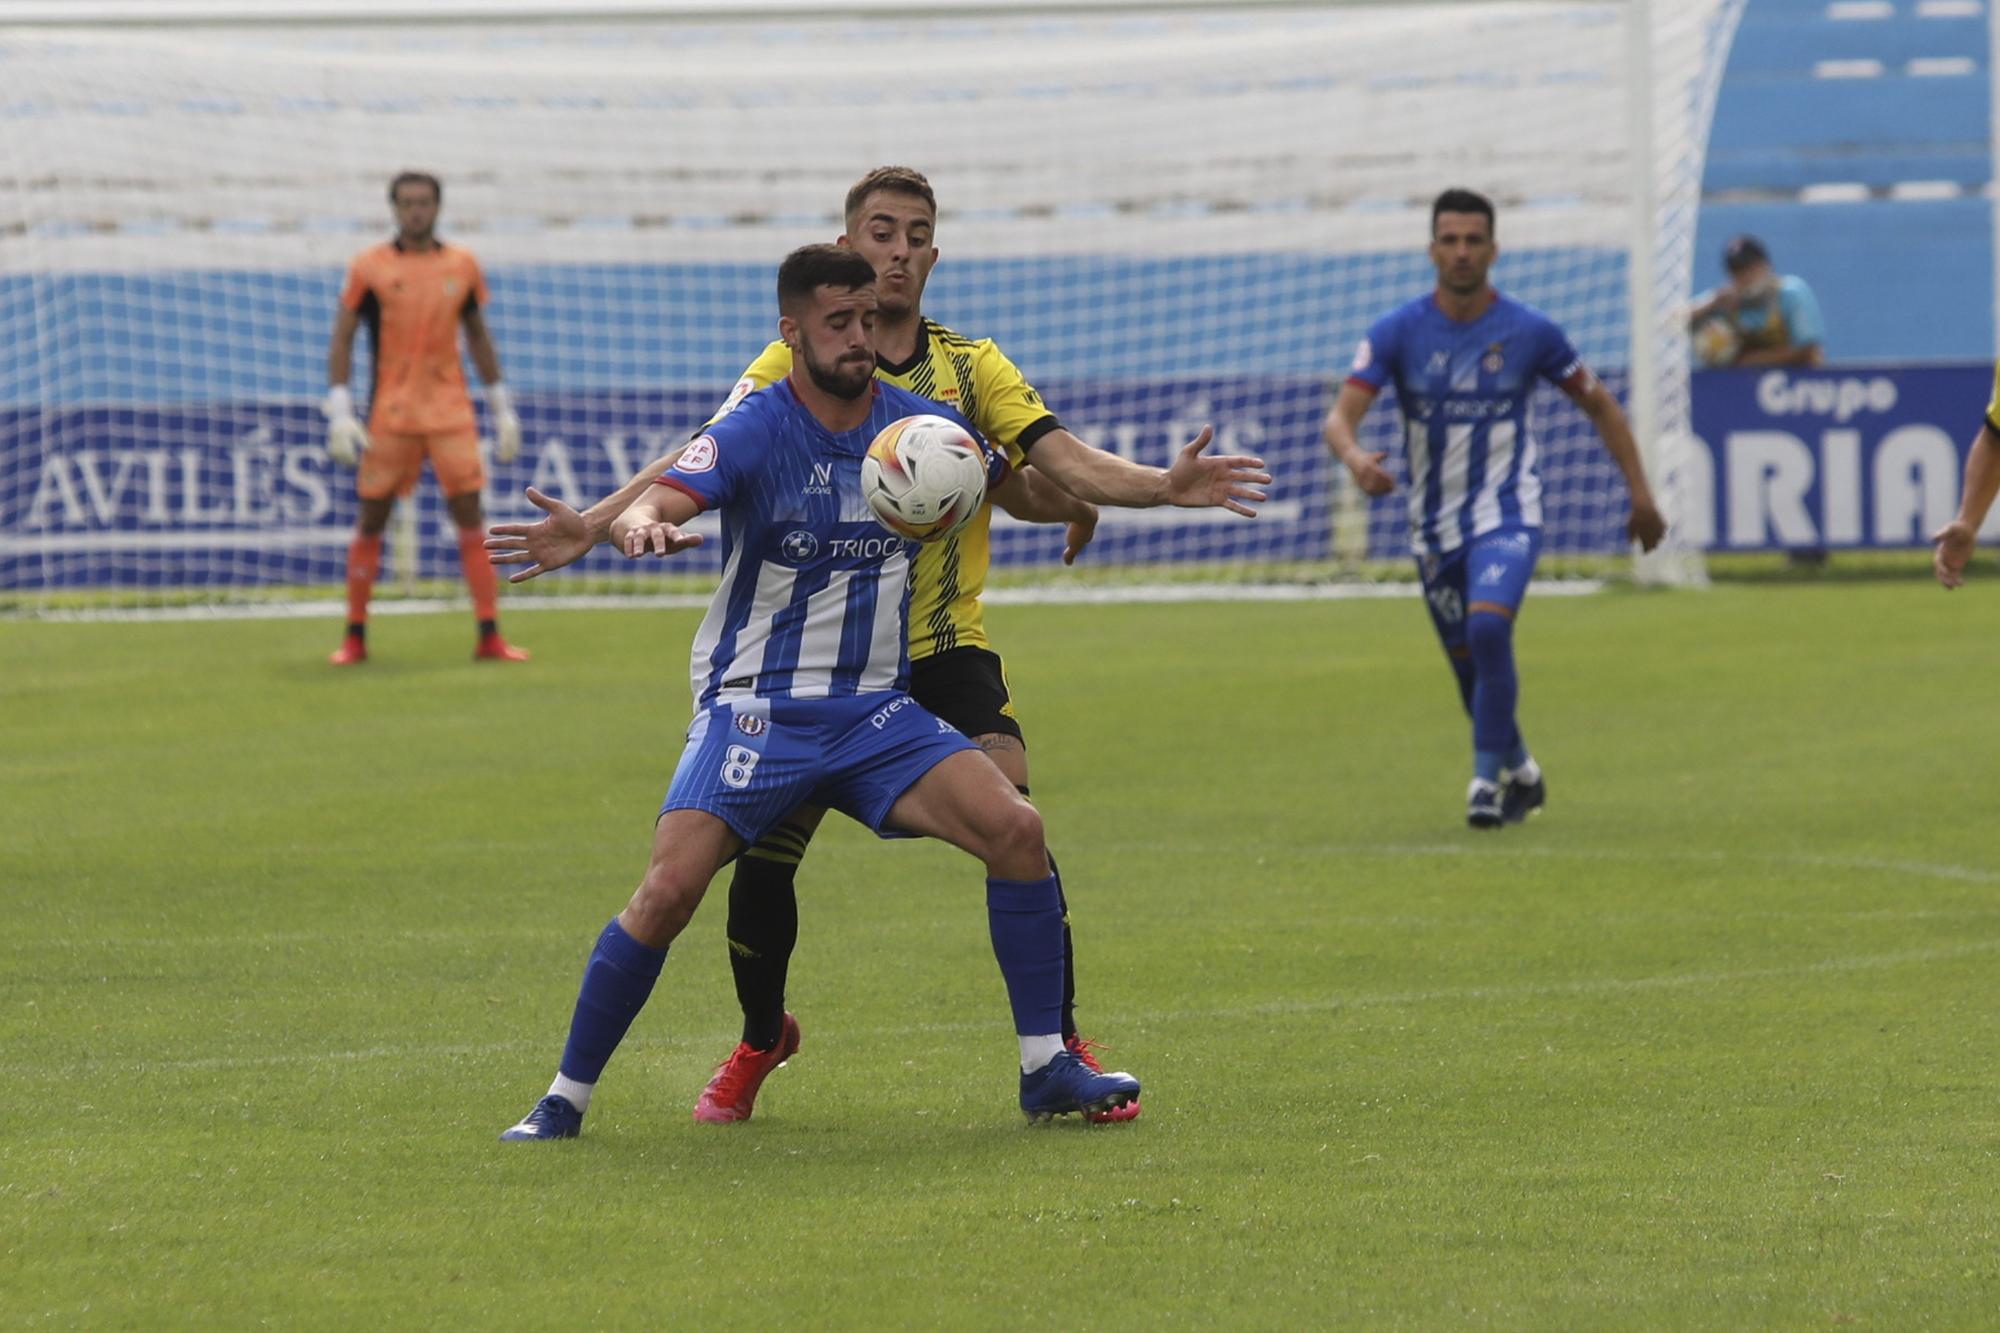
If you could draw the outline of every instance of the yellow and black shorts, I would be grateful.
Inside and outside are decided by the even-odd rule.
[[[987,648],[962,647],[933,654],[911,663],[910,692],[919,705],[971,738],[996,733],[1024,739],[1012,707],[1001,657]]]

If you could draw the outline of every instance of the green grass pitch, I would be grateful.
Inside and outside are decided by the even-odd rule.
[[[1479,836],[1461,824],[1468,744],[1447,674],[1416,602],[996,608],[1043,810],[1072,895],[1084,1026],[1145,1081],[1144,1115],[1130,1126],[1025,1125],[1015,1106],[1014,1045],[973,861],[935,845],[886,844],[831,820],[806,865],[792,995],[805,1043],[743,1126],[696,1126],[691,1102],[736,1031],[718,888],[679,944],[574,1144],[503,1146],[494,1140],[547,1086],[589,942],[635,883],[689,707],[684,664],[694,613],[583,610],[510,614],[508,631],[537,654],[524,669],[473,665],[464,616],[382,619],[365,670],[327,669],[336,623],[0,624],[0,1074],[0,1326],[1581,1328],[1991,1327],[2000,1309],[2000,829],[1995,817],[1995,587],[1948,596],[1917,582],[1530,599],[1521,628],[1524,728],[1550,775],[1549,813],[1526,828]]]

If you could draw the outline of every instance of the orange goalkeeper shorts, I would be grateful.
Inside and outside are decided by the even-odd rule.
[[[412,494],[419,479],[423,462],[427,458],[446,498],[479,493],[486,482],[475,428],[466,428],[458,431],[406,434],[371,433],[371,444],[361,458],[356,487],[361,499],[376,500]]]

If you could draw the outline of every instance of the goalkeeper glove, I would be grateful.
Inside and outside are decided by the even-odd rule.
[[[509,390],[503,382],[496,381],[486,386],[487,403],[495,438],[495,459],[502,465],[511,463],[519,456],[522,443],[522,430],[520,420],[513,407]]]
[[[329,424],[327,446],[329,454],[337,463],[351,468],[357,466],[361,455],[371,446],[366,429],[356,417],[351,392],[346,384],[337,384],[329,387],[321,410]]]

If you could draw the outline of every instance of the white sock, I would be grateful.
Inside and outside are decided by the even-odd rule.
[[[1484,792],[1491,792],[1499,790],[1498,784],[1479,777],[1475,775],[1470,781],[1467,792],[1468,800],[1474,795]]]
[[[1503,769],[1501,776],[1502,783],[1515,782],[1531,786],[1540,781],[1543,776],[1536,760],[1531,755],[1519,767],[1509,770]]]
[[[549,1089],[549,1094],[562,1097],[573,1105],[579,1113],[586,1111],[594,1086],[572,1080],[558,1073]]]
[[[1049,1063],[1064,1047],[1060,1033],[1036,1036],[1024,1035],[1019,1036],[1022,1072],[1026,1074],[1035,1072]]]

